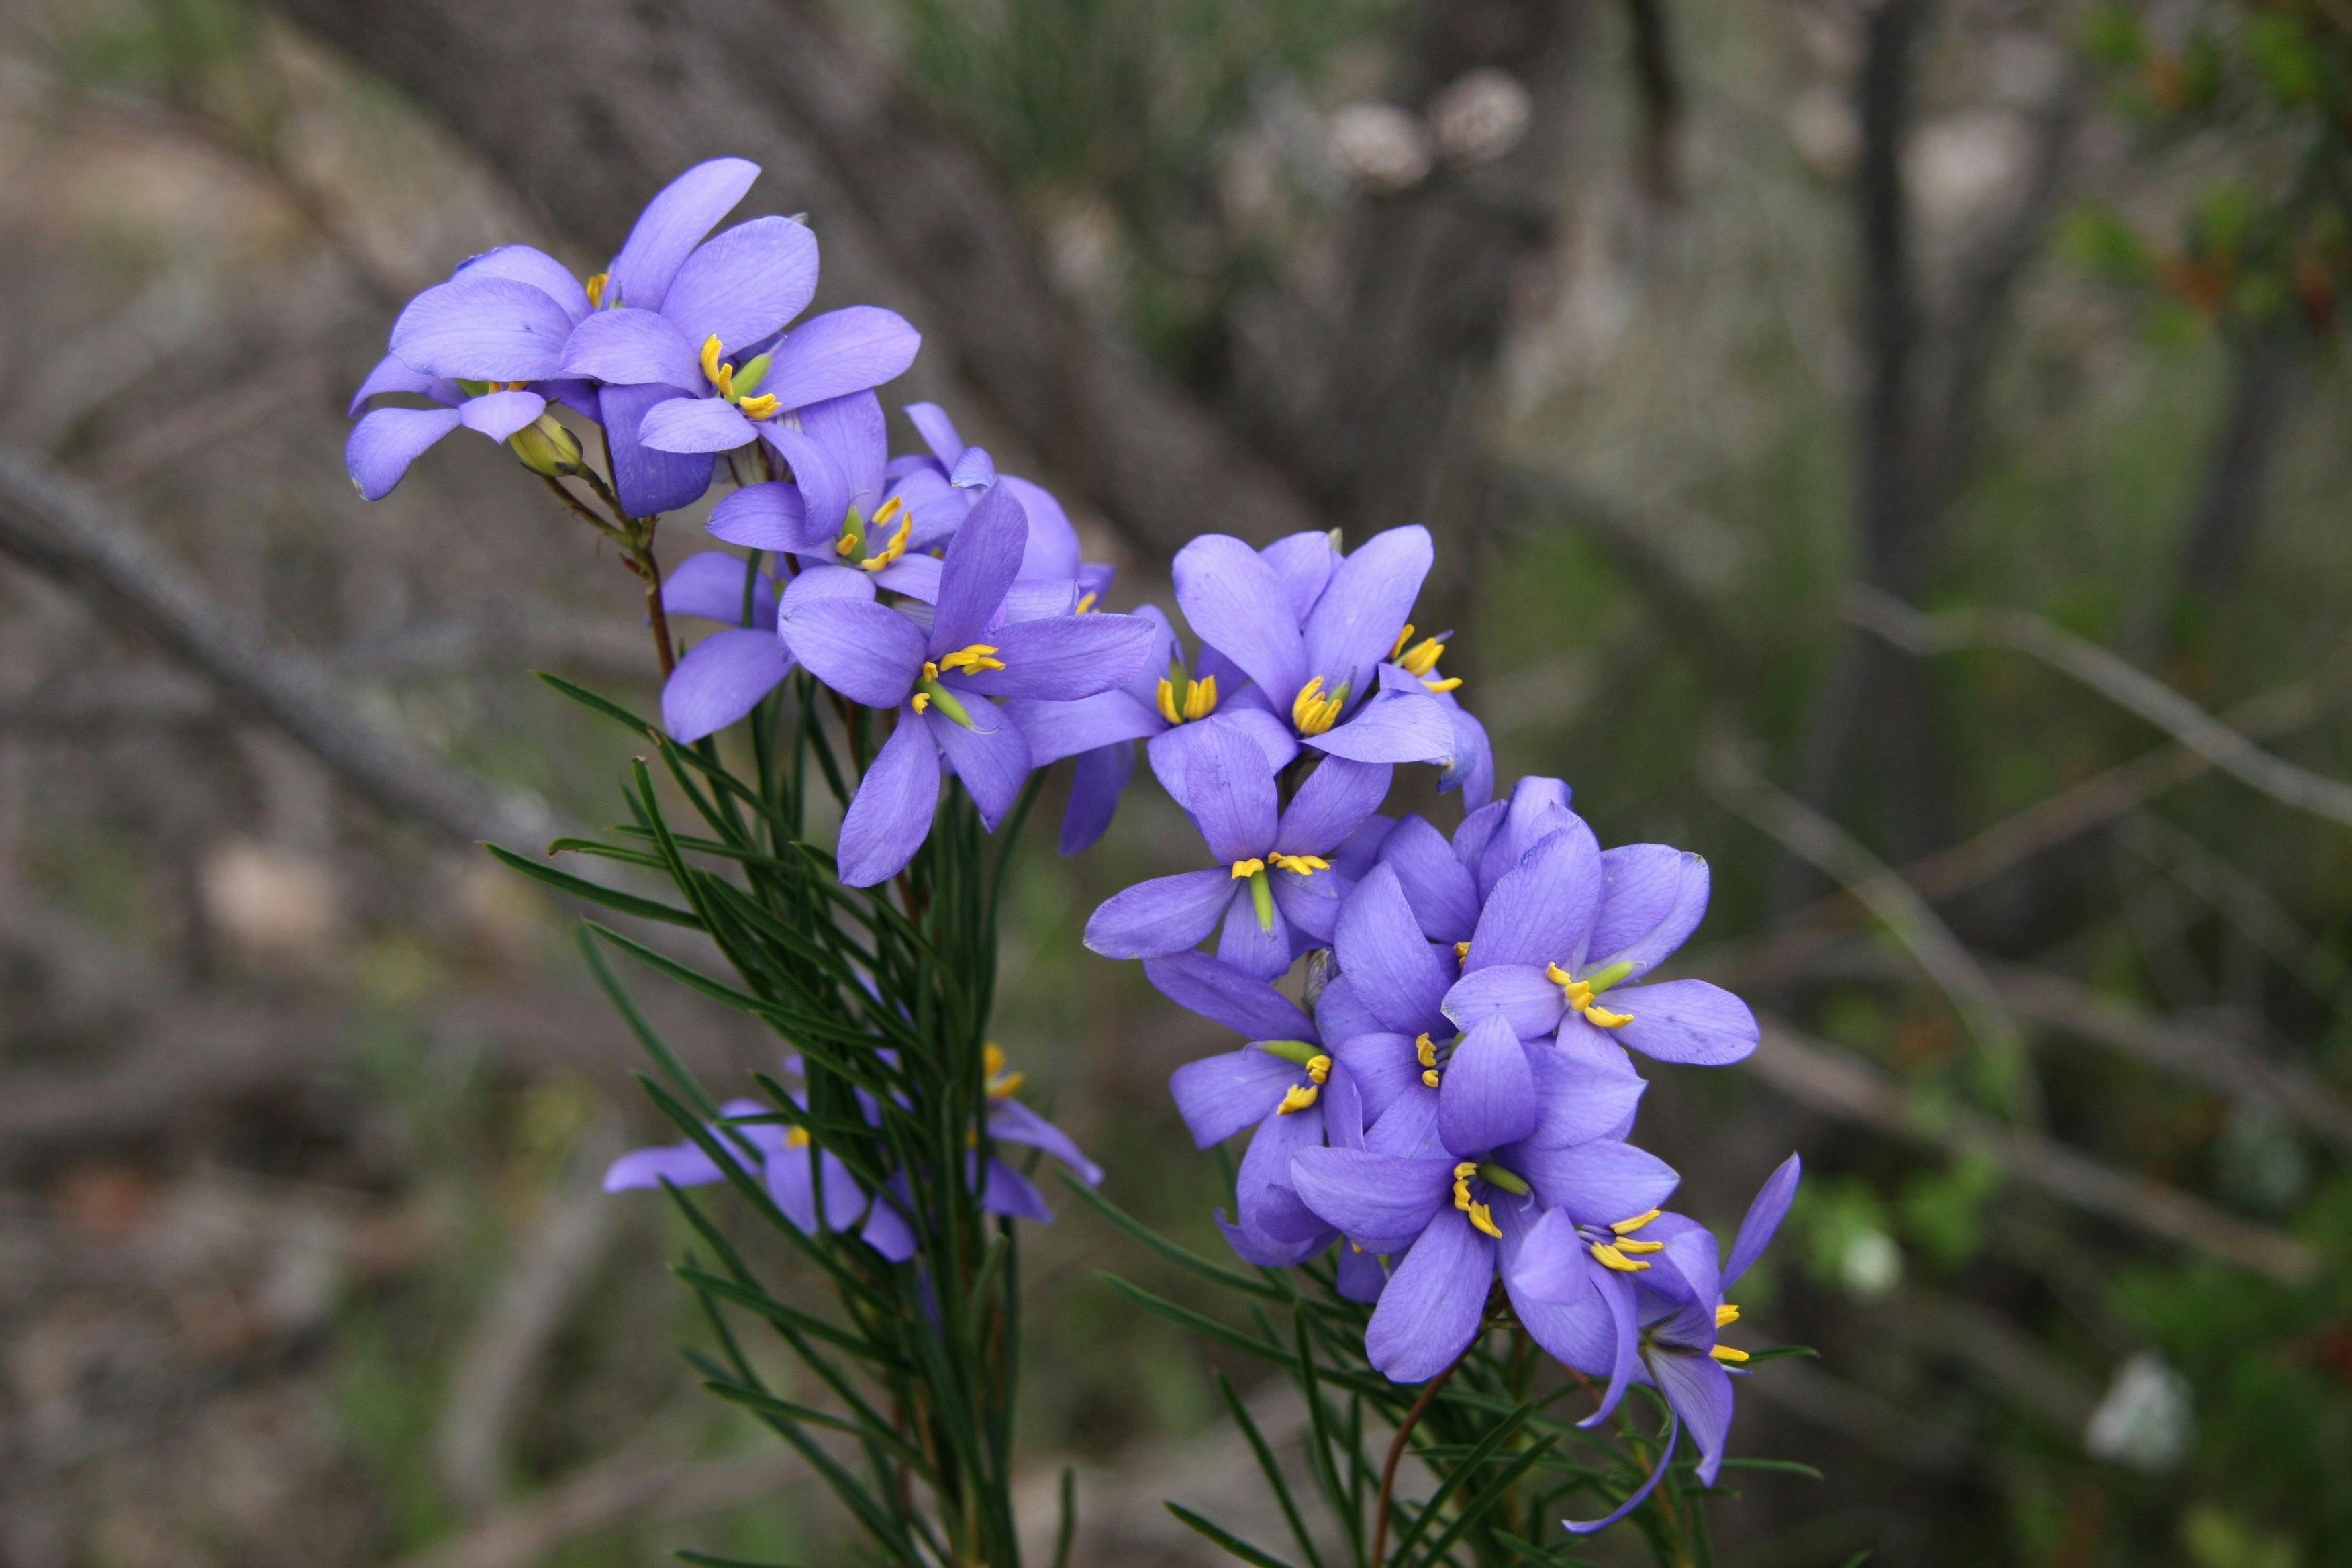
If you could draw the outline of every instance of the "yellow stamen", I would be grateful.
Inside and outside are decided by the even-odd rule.
[[[1618,1251],[1624,1254],[1636,1255],[1658,1252],[1665,1249],[1665,1243],[1624,1239],[1614,1244]]]
[[[1336,721],[1345,701],[1341,696],[1322,694],[1323,678],[1317,675],[1303,686],[1294,700],[1293,714],[1295,726],[1302,735],[1315,735],[1327,732]]]
[[[719,396],[727,396],[731,387],[731,368],[721,365],[722,342],[716,334],[710,334],[701,348],[699,358],[700,367],[708,380],[719,389]]]
[[[1595,1243],[1590,1248],[1591,1256],[1605,1267],[1614,1271],[1630,1273],[1647,1270],[1652,1265],[1627,1258],[1616,1245]]]
[[[919,691],[910,698],[910,706],[913,711],[918,714],[925,713],[930,704],[931,699],[929,693]]]
[[[911,537],[912,514],[899,497],[893,496],[875,512],[870,525],[877,528],[897,518],[896,527],[879,552],[859,562],[861,568],[870,573],[879,571],[904,556]],[[847,535],[836,548],[845,555],[853,552],[856,546]]]
[[[1710,1348],[1709,1353],[1710,1357],[1720,1362],[1735,1363],[1746,1362],[1750,1359],[1748,1352],[1726,1345],[1719,1344]]]
[[[927,660],[922,667],[920,679],[925,681],[936,681],[940,675],[940,667],[938,663]]]
[[[780,401],[774,395],[762,394],[742,399],[737,404],[740,411],[747,419],[762,420],[774,416],[781,405]],[[1450,683],[1459,685],[1459,680]]]
[[[1622,1028],[1633,1021],[1633,1016],[1615,1012],[1593,1004],[1582,1009],[1582,1013],[1587,1021],[1598,1027],[1607,1029]]]
[[[1182,706],[1183,718],[1187,722],[1206,717],[1214,710],[1218,700],[1217,679],[1213,674],[1188,682]]]
[[[1439,1070],[1433,1068],[1423,1071],[1422,1080],[1425,1087],[1434,1089],[1440,1087],[1442,1079]]]
[[[1231,879],[1244,879],[1265,870],[1265,861],[1261,858],[1253,857],[1234,860],[1231,866]]]
[[[1491,1215],[1490,1205],[1483,1203],[1473,1202],[1464,1205],[1464,1209],[1474,1227],[1491,1237],[1498,1240],[1502,1239],[1502,1234]]]
[[[599,272],[585,279],[584,289],[593,309],[602,309],[605,292],[609,286],[609,273]]]
[[[1025,1073],[1021,1071],[1006,1072],[1007,1058],[1003,1050],[995,1041],[983,1042],[982,1063],[986,1094],[992,1099],[1011,1098],[1025,1082]]]
[[[1415,630],[1414,624],[1407,622],[1403,625],[1392,647],[1390,660],[1393,663],[1402,655]]]
[[[1422,683],[1431,694],[1442,694],[1454,690],[1464,684],[1463,678],[1451,677],[1439,679],[1423,679]],[[745,405],[748,412],[749,402]]]
[[[1466,960],[1469,954],[1471,944],[1470,941],[1461,941],[1454,943],[1454,947],[1458,965],[1466,965]]]
[[[1003,661],[992,657],[1000,650],[993,645],[975,643],[948,654],[937,661],[941,671],[963,670],[975,673],[1006,668]]]
[[[1079,615],[1089,613],[1095,608],[1098,595],[1090,591],[1078,600],[1074,608],[1074,613]]]
[[[1332,1065],[1332,1058],[1327,1054],[1318,1054],[1311,1057],[1306,1065],[1306,1069],[1312,1082],[1317,1085],[1327,1083]]]
[[[1429,1034],[1423,1033],[1415,1037],[1416,1058],[1424,1068],[1435,1068],[1437,1062],[1435,1047]]]
[[[859,546],[856,539],[851,535],[845,534],[836,542],[835,549],[836,553],[845,558],[855,554]]]
[[[1716,1325],[1718,1329],[1728,1326],[1740,1319],[1740,1309],[1735,1304],[1727,1302],[1719,1305],[1716,1311]]]
[[[1160,716],[1171,726],[1184,722],[1177,705],[1173,683],[1170,679],[1162,678],[1158,681],[1156,689],[1156,706]]]
[[[986,1094],[992,1099],[1006,1099],[1015,1095],[1025,1082],[1025,1071],[1016,1070],[991,1079],[986,1086]]]
[[[1403,650],[1402,638],[1397,651],[1391,659],[1415,677],[1425,677],[1436,665],[1445,650],[1446,644],[1435,637],[1428,637],[1409,651]],[[1409,637],[1412,627],[1407,626],[1405,635]]]
[[[1639,1231],[1659,1217],[1663,1211],[1654,1207],[1650,1210],[1612,1225],[1610,1228],[1620,1237],[1631,1235]]]
[[[1472,1200],[1468,1183],[1478,1168],[1477,1161],[1464,1161],[1455,1165],[1453,1174],[1453,1194],[1454,1206],[1468,1216],[1474,1227],[1496,1239],[1501,1239],[1501,1233],[1492,1218],[1490,1205]]]
[[[1319,1097],[1319,1086],[1313,1084],[1290,1086],[1277,1108],[1277,1114],[1289,1115],[1312,1107]]]
[[[1580,1015],[1595,1026],[1611,1029],[1621,1028],[1633,1021],[1633,1016],[1612,1011],[1596,1004],[1593,984],[1588,980],[1573,978],[1556,963],[1548,964],[1545,972],[1547,979],[1561,987],[1563,997],[1569,1009]]]
[[[805,1128],[795,1126],[785,1131],[784,1143],[787,1148],[797,1149],[808,1147],[811,1142],[811,1135]]]
[[[1318,856],[1274,853],[1266,857],[1271,865],[1306,877],[1318,870],[1328,869],[1329,865],[1328,860]]]

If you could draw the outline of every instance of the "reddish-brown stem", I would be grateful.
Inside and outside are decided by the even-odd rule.
[[[644,527],[643,543],[635,549],[640,562],[639,574],[646,583],[646,596],[651,629],[656,644],[662,675],[666,682],[674,668],[675,656],[662,597],[662,577],[660,566],[653,549],[653,537],[657,520],[647,520]]]
[[[1411,1435],[1434,1402],[1439,1393],[1477,1342],[1476,1339],[1428,1383],[1398,1427],[1384,1460],[1375,1517],[1374,1545],[1370,1560],[1375,1568],[1385,1563],[1394,1479]]]

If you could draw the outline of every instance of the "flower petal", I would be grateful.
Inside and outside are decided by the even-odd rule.
[[[692,505],[709,487],[713,464],[709,454],[674,454],[646,447],[639,439],[639,426],[649,410],[682,395],[675,387],[656,384],[602,386],[598,400],[605,433],[611,448],[614,488],[625,510],[633,517],[646,517]]]
[[[492,381],[532,381],[563,374],[563,353],[573,325],[560,304],[538,289],[505,277],[461,277],[425,290],[411,301],[395,322],[389,343],[393,353],[414,368],[436,376]]]
[[[1248,674],[1285,712],[1307,679],[1305,649],[1281,581],[1271,567],[1241,539],[1211,533],[1192,540],[1176,556],[1172,568],[1177,600],[1194,634]]]
[[[1424,935],[1433,941],[1449,942],[1470,939],[1481,908],[1475,879],[1463,865],[1444,836],[1422,816],[1409,815],[1399,820],[1381,845],[1379,860],[1392,868]]]
[[[1023,578],[1075,579],[1080,568],[1080,545],[1076,531],[1057,499],[1043,487],[1018,476],[1005,475],[999,480],[1021,503],[1029,523],[1029,533],[1019,574]]]
[[[1134,769],[1134,747],[1131,742],[1119,742],[1080,753],[1075,760],[1057,852],[1064,857],[1075,856],[1092,847],[1108,828]]]
[[[1578,1224],[1610,1226],[1663,1205],[1679,1182],[1677,1174],[1664,1161],[1631,1144],[1607,1140],[1596,1140],[1562,1149],[1539,1151],[1524,1144],[1512,1147],[1506,1163],[1528,1181],[1544,1206],[1565,1209]]]
[[[1001,1159],[991,1159],[987,1164],[985,1180],[980,1205],[987,1213],[1045,1223],[1054,1218],[1049,1205],[1032,1182]]]
[[[730,355],[774,333],[806,307],[814,294],[818,275],[818,245],[808,226],[787,217],[770,216],[738,224],[697,247],[678,268],[658,308],[698,348],[710,335],[719,338],[722,353]]]
[[[1277,773],[1296,756],[1299,747],[1289,725],[1263,710],[1229,703],[1221,706],[1213,716],[1216,722],[1239,729],[1250,735],[1266,757],[1268,773]],[[1177,805],[1187,805],[1189,757],[1192,746],[1209,728],[1201,722],[1164,728],[1147,749],[1154,775]]]
[[[887,422],[879,398],[868,389],[800,408],[799,418],[803,432],[829,454],[844,479],[851,502],[870,519],[884,497],[887,455]],[[910,537],[910,549],[919,546]]]
[[[662,602],[667,616],[709,619],[732,626],[772,627],[776,611],[775,584],[743,558],[721,552],[705,551],[688,557],[667,571],[662,584]],[[751,589],[747,616],[746,587]]]
[[[1332,1239],[1329,1226],[1298,1199],[1289,1176],[1294,1156],[1305,1149],[1322,1146],[1324,1113],[1319,1104],[1292,1114],[1265,1114],[1241,1163],[1236,1182],[1236,1215],[1244,1226],[1283,1245],[1309,1245],[1318,1251]]]
[[[962,700],[972,723],[967,728],[934,708],[921,716],[949,764],[971,796],[986,829],[992,833],[1017,800],[1031,770],[1031,758],[1018,726],[991,704],[967,694]]]
[[[642,422],[639,438],[644,445],[657,451],[679,453],[719,453],[743,447],[759,439],[759,430],[732,405],[722,399],[681,397],[667,401],[649,410]]]
[[[1448,979],[1447,967],[1422,935],[1393,869],[1378,866],[1346,900],[1335,929],[1335,949],[1341,971],[1360,1002],[1391,1031],[1414,1036],[1440,1025]]]
[[[1507,1022],[1491,1016],[1473,1028],[1456,1044],[1444,1071],[1440,1088],[1439,1134],[1447,1150],[1463,1158],[1482,1157],[1503,1145],[1518,1142],[1534,1130],[1538,1117],[1535,1074],[1528,1061],[1528,1052]]]
[[[1245,731],[1214,718],[1205,721],[1192,742],[1188,766],[1185,798],[1190,814],[1216,861],[1226,864],[1267,853],[1276,832],[1277,795],[1274,776],[1260,748]]]
[[[412,367],[394,355],[388,354],[374,365],[347,405],[347,416],[356,416],[368,400],[377,395],[391,394],[412,394],[426,395],[446,404],[455,404],[462,395],[449,378],[434,376]]]
[[[488,393],[465,401],[458,409],[462,423],[494,441],[503,443],[507,438],[533,422],[546,410],[546,400],[539,394],[520,389]]]
[[[1287,972],[1297,952],[1291,929],[1277,902],[1274,907],[1270,921],[1263,924],[1251,899],[1238,896],[1227,906],[1216,954],[1221,961],[1266,981],[1274,980]]]
[[[1605,1516],[1592,1521],[1562,1521],[1563,1526],[1571,1534],[1582,1536],[1597,1533],[1621,1521],[1640,1507],[1655,1489],[1671,1466],[1680,1437],[1680,1419],[1671,1415],[1663,1450],[1640,1486]]]
[[[1059,1161],[1088,1185],[1099,1184],[1103,1175],[1101,1167],[1087,1157],[1066,1132],[1025,1104],[1013,1099],[1001,1099],[992,1103],[988,1116],[988,1134],[995,1141],[1039,1149]]]
[[[1165,728],[1164,721],[1123,690],[1107,690],[1076,700],[1053,701],[1015,699],[1005,703],[1004,710],[1024,731],[1034,760],[1039,766],[1121,742],[1149,736]]]
[[[783,458],[803,500],[803,521],[800,550],[829,561],[841,559],[834,552],[852,500],[848,477],[825,446],[782,420],[769,420],[759,425],[756,431]],[[879,541],[868,541],[869,548],[879,548]]]
[[[938,460],[943,471],[952,468],[964,450],[964,445],[950,416],[939,405],[924,402],[904,405],[904,412]]]
[[[1585,967],[1595,969],[1629,962],[1633,967],[1628,978],[1637,979],[1679,948],[1703,917],[1709,900],[1710,871],[1704,858],[1662,844],[1620,846],[1601,853],[1606,891],[1590,937]]]
[[[1150,623],[1128,615],[1092,614],[1007,623],[990,634],[1005,668],[973,672],[962,677],[963,683],[988,695],[1066,702],[1111,691],[1142,668],[1154,637]]]
[[[1311,529],[1276,541],[1259,552],[1283,586],[1286,601],[1295,623],[1304,626],[1339,563],[1330,532]]]
[[[795,408],[878,386],[903,373],[912,362],[920,344],[920,334],[898,313],[872,306],[854,306],[819,315],[791,330],[772,351],[772,367],[759,390],[774,395],[784,408]]]
[[[1555,1148],[1614,1135],[1633,1115],[1647,1085],[1621,1051],[1589,1056],[1530,1037],[1525,1050],[1535,1077],[1540,1115],[1526,1141],[1539,1148]]]
[[[698,397],[710,391],[699,364],[698,348],[670,321],[650,310],[616,309],[594,312],[572,331],[562,362],[562,374],[618,384],[660,384]]]
[[[1106,900],[1090,918],[1083,939],[1087,949],[1108,958],[1145,958],[1174,953],[1197,946],[1213,931],[1237,889],[1223,867],[1147,880],[1131,887]]]
[[[1264,981],[1224,964],[1206,953],[1180,952],[1149,959],[1144,965],[1147,978],[1165,997],[1203,1018],[1221,1024],[1253,1041],[1299,1040],[1313,1044],[1319,1038],[1313,1021],[1295,1003]]]
[[[677,663],[663,686],[662,700],[664,729],[673,741],[689,744],[742,719],[782,681],[793,667],[793,658],[775,633],[762,629],[722,630],[702,639]]]
[[[1569,825],[1532,847],[1518,865],[1495,881],[1478,921],[1465,965],[1465,975],[1493,965],[1575,964],[1601,903],[1605,879],[1600,848],[1588,825],[1572,816]]]
[[[1291,1163],[1292,1185],[1307,1206],[1337,1229],[1375,1251],[1400,1251],[1451,1205],[1454,1161],[1444,1156],[1398,1157],[1344,1148],[1300,1150]]]
[[[1303,626],[1308,674],[1320,674],[1331,689],[1349,683],[1364,691],[1374,678],[1376,667],[1389,657],[1433,560],[1433,545],[1426,529],[1416,524],[1389,530],[1372,537],[1340,561]],[[1444,753],[1442,750],[1417,757],[1381,760],[1415,761]]]
[[[1767,1247],[1791,1205],[1802,1174],[1800,1156],[1792,1154],[1766,1181],[1743,1219],[1722,1269],[1721,1287],[1727,1291]]]
[[[454,278],[504,278],[530,286],[548,295],[575,323],[589,314],[592,307],[582,283],[570,268],[546,253],[530,246],[518,244],[494,247],[469,259],[454,273]]]
[[[1696,1477],[1703,1487],[1715,1485],[1723,1460],[1736,1399],[1730,1375],[1708,1356],[1662,1352],[1648,1357],[1652,1375],[1675,1413],[1689,1430],[1701,1457]]]
[[[848,887],[866,887],[884,880],[904,868],[926,838],[936,808],[940,772],[938,750],[926,727],[908,716],[899,722],[862,778],[844,818],[836,851],[840,881]]]
[[[855,598],[826,598],[797,603],[789,594],[779,628],[791,651],[828,688],[869,709],[892,709],[905,703],[925,659],[921,630],[903,614],[877,604]]]
[[[608,1193],[658,1188],[664,1181],[680,1187],[714,1184],[725,1178],[719,1167],[698,1143],[688,1141],[674,1144],[633,1150],[615,1159],[604,1178],[603,1190]]]
[[[1312,940],[1296,943],[1302,947],[1329,944],[1341,907],[1352,886],[1336,868],[1303,874],[1284,867],[1270,870],[1269,879],[1276,906],[1294,931]]]
[[[1366,1331],[1366,1353],[1374,1366],[1397,1383],[1423,1383],[1444,1370],[1479,1334],[1495,1267],[1493,1241],[1472,1227],[1467,1217],[1448,1208],[1436,1216],[1393,1270]]]
[[[377,500],[395,488],[413,460],[462,424],[457,409],[383,408],[371,411],[357,423],[347,440],[346,456],[347,473],[364,500]]]
[[[1016,574],[1026,535],[1026,518],[1017,500],[1001,487],[987,491],[950,542],[942,563],[940,590],[928,647],[935,658],[983,640]]]
[[[1397,1033],[1363,1033],[1339,1042],[1330,1048],[1336,1061],[1344,1066],[1359,1089],[1365,1123],[1375,1122],[1409,1087],[1419,1084],[1422,1071],[1412,1038]]]
[[[696,165],[674,179],[646,205],[609,269],[605,301],[655,310],[662,305],[675,276],[700,240],[740,201],[759,175],[759,166],[739,158],[719,158]]]
[[[1330,855],[1378,807],[1388,793],[1393,771],[1388,764],[1360,763],[1333,756],[1319,763],[1300,784],[1289,805],[1283,811],[1274,839],[1275,851],[1294,855]]]
[[[1531,964],[1492,965],[1463,975],[1444,994],[1443,1011],[1457,1026],[1467,1027],[1492,1015],[1505,1018],[1523,1039],[1549,1034],[1559,1026],[1565,1009],[1561,987]]]
[[[1328,754],[1369,763],[1442,762],[1452,752],[1453,729],[1446,707],[1424,693],[1382,692],[1360,708],[1355,716],[1325,733],[1307,737],[1305,743]]]
[[[789,552],[803,544],[806,526],[806,508],[798,487],[785,482],[768,482],[741,487],[721,499],[714,508],[706,526],[710,533],[723,541],[750,548],[776,552]]]
[[[1732,994],[1706,981],[1687,979],[1613,990],[1607,994],[1611,1009],[1631,1015],[1633,1021],[1612,1032],[1621,1044],[1662,1061],[1722,1067],[1744,1058],[1755,1049],[1759,1037],[1756,1020],[1747,1005]]]
[[[1453,745],[1440,778],[1440,793],[1460,790],[1465,808],[1475,811],[1492,802],[1496,771],[1491,741],[1483,723],[1459,701],[1444,701],[1453,732]]]
[[[1265,1121],[1303,1075],[1298,1066],[1260,1051],[1241,1050],[1199,1059],[1181,1066],[1170,1078],[1170,1090],[1198,1148],[1207,1149]]]

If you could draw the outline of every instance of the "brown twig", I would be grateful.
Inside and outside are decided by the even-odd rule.
[[[1475,1337],[1445,1368],[1429,1381],[1399,1426],[1384,1460],[1374,1522],[1374,1544],[1370,1561],[1378,1568],[1385,1560],[1395,1476],[1412,1434],[1434,1403],[1446,1383],[1478,1342]]]

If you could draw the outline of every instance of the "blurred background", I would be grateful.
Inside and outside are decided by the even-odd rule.
[[[599,1195],[603,1163],[660,1130],[632,1082],[635,1047],[584,980],[564,910],[469,847],[609,818],[626,745],[527,675],[549,668],[648,709],[655,696],[631,580],[500,451],[459,436],[372,507],[343,479],[344,407],[404,299],[479,248],[520,237],[593,271],[650,193],[690,161],[737,153],[766,166],[743,212],[807,213],[824,249],[824,303],[886,303],[925,331],[923,359],[886,400],[944,402],[971,436],[1063,496],[1127,605],[1164,595],[1167,554],[1190,532],[1431,525],[1444,563],[1424,603],[1512,774],[1561,773],[1606,844],[1662,837],[1712,859],[1717,901],[1679,969],[1738,986],[1768,1020],[1765,1047],[1737,1070],[1655,1069],[1643,1136],[1688,1173],[1681,1205],[1727,1230],[1773,1163],[1801,1149],[1807,1186],[1745,1305],[1758,1340],[1818,1346],[1748,1384],[1735,1444],[1823,1472],[1748,1476],[1716,1510],[1725,1563],[2329,1564],[2352,1531],[2352,1047],[2345,943],[2352,913],[2352,513],[2338,300],[2352,267],[2352,20],[2334,0],[6,0],[0,7],[0,1563],[49,1564],[623,1564],[676,1547],[831,1563],[842,1534],[793,1459],[696,1388],[676,1346],[702,1333],[662,1266],[683,1244],[658,1200]],[[1208,1381],[1217,1357],[1113,1298],[1097,1268],[1202,1298],[1081,1209],[1035,1237],[1025,1420],[1041,1529],[1061,1464],[1081,1467],[1081,1563],[1200,1563],[1163,1497],[1250,1523],[1257,1482]],[[1017,877],[999,1036],[1133,1210],[1208,1250],[1219,1166],[1191,1150],[1163,1091],[1171,1068],[1223,1042],[1076,940],[1096,900],[1182,854],[1184,825],[1141,788],[1101,849],[1066,863],[1039,829]],[[776,1043],[645,976],[640,999],[715,1085],[767,1062]],[[1255,1384],[1271,1431],[1302,1416]]]

